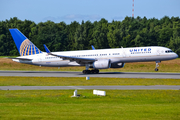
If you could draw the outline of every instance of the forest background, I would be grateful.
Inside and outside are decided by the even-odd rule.
[[[92,44],[97,49],[111,48],[130,47],[153,46],[162,46],[170,48],[180,56],[180,17],[170,17],[166,16],[160,19],[160,20],[155,18],[149,19],[145,18],[147,17],[142,18],[138,16],[137,18],[129,17],[125,17],[125,19],[121,21],[115,21],[109,22],[103,18],[99,21],[96,21],[92,23],[89,21],[83,21],[79,23],[75,21],[70,24],[66,24],[65,22],[55,23],[51,21],[36,23],[32,21],[28,20],[23,20],[25,21],[20,20],[16,17],[9,19],[11,20],[0,21],[0,56],[18,56],[19,54],[11,35],[10,36],[9,28],[17,28],[28,38],[41,50],[44,51],[43,43],[47,45],[47,46],[52,52],[57,51],[85,50],[92,49],[91,46]]]

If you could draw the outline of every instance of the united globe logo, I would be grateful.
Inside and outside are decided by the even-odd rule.
[[[21,43],[20,50],[20,55],[23,56],[32,55],[42,53],[32,42],[27,39],[25,40]]]

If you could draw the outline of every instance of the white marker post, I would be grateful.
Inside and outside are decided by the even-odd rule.
[[[77,96],[77,90],[74,91],[74,96]]]
[[[86,80],[89,80],[90,79],[87,75],[86,78]]]
[[[73,96],[70,97],[80,97],[78,96],[77,95],[77,90],[75,90]]]

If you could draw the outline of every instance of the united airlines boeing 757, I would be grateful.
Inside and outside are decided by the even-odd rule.
[[[20,56],[15,58],[11,58],[12,60],[16,62],[35,65],[42,66],[56,67],[75,66],[85,66],[86,69],[82,71],[84,74],[93,73],[99,73],[99,69],[117,68],[121,68],[124,67],[125,63],[130,62],[140,62],[151,61],[155,61],[156,63],[155,71],[158,71],[158,63],[162,61],[175,59],[179,56],[170,49],[165,47],[156,46],[140,47],[119,48],[111,49],[97,49],[93,48],[93,50],[86,50],[72,51],[54,52],[50,52],[50,50],[44,45],[46,52],[43,52],[36,47],[28,38],[21,33],[18,29],[14,28],[15,29],[9,29],[12,36],[19,52]],[[89,68],[93,68],[90,71]]]

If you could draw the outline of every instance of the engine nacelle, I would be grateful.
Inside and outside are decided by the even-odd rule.
[[[93,64],[93,68],[96,69],[106,69],[111,67],[111,61],[108,59],[99,59],[99,60],[94,62]]]
[[[125,63],[111,63],[111,68],[120,68],[124,67]]]

